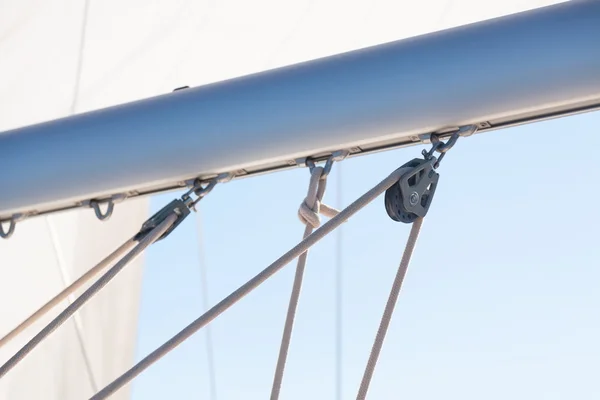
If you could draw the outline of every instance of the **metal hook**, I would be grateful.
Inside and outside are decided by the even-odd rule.
[[[16,222],[14,218],[12,218],[9,220],[9,226],[8,231],[5,231],[4,228],[3,223],[7,221],[0,221],[0,237],[4,239],[6,239],[10,238],[13,234],[16,226]]]
[[[441,161],[444,157],[447,152],[455,145],[459,137],[466,137],[470,136],[475,133],[478,129],[478,125],[466,125],[468,126],[463,126],[453,133],[450,137],[445,143],[440,140],[440,135],[432,133],[430,136],[430,140],[432,144],[432,148],[428,151],[424,150],[423,149],[422,154],[426,160],[432,159],[434,153],[436,152],[440,153],[440,157],[436,160],[434,164],[434,168],[437,169]]]
[[[105,213],[102,213],[100,206],[101,201],[95,200],[89,200],[89,206],[94,209],[95,215],[100,221],[104,221],[109,219],[112,215],[114,208],[114,202],[112,198],[105,201],[102,201],[102,203],[108,203],[107,208]]]
[[[89,207],[93,209],[97,218],[101,221],[106,221],[112,216],[114,209],[115,204],[119,202],[124,201],[128,196],[124,193],[119,193],[121,194],[116,194],[107,199],[100,200],[96,199],[87,200],[80,203],[83,206]],[[107,204],[107,208],[105,212],[100,209],[100,205],[105,203]]]
[[[194,211],[196,211],[195,207],[198,202],[204,198],[207,194],[211,192],[218,183],[224,183],[228,182],[236,176],[232,173],[222,173],[207,181],[203,181],[199,178],[197,178],[193,181],[191,189],[186,192],[181,198],[186,206]],[[193,192],[197,197],[196,199],[192,199],[190,195],[192,194]],[[206,184],[205,187],[201,185]]]
[[[203,182],[198,178],[194,180],[192,188],[182,195],[181,199],[188,208],[196,212],[196,204],[200,202],[219,182],[217,178],[214,178],[207,182]],[[190,196],[193,192],[198,198],[194,199]],[[206,187],[201,185],[206,183]]]
[[[339,150],[332,153],[330,157],[326,160],[321,177],[321,179],[326,179],[328,175],[331,171],[334,162],[343,160],[351,153],[347,150]],[[311,173],[316,166],[314,160],[308,158],[303,162],[309,169]]]
[[[458,133],[455,131],[445,143],[441,141],[439,135],[431,135],[431,142],[434,146],[434,150],[442,154],[445,153],[452,148],[455,144],[459,137]]]
[[[13,214],[11,218],[7,220],[0,220],[0,238],[7,239],[11,237],[12,236],[14,232],[16,227],[16,223],[26,218],[26,215],[22,214]],[[8,231],[5,231],[4,228],[3,224],[8,221],[9,223]]]
[[[212,179],[205,185],[207,186],[201,187],[202,183],[198,179],[197,187],[193,191],[196,196],[198,196],[198,200],[203,198],[204,197],[214,189],[218,182],[217,179]]]

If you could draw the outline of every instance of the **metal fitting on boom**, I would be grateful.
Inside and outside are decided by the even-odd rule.
[[[448,151],[455,145],[458,138],[470,136],[477,131],[477,125],[469,125],[460,128],[452,134],[446,142],[442,142],[439,134],[431,134],[430,138],[432,145],[431,149],[422,151],[423,159],[414,159],[403,165],[402,168],[407,168],[407,171],[398,182],[387,190],[385,194],[385,207],[388,214],[394,221],[412,223],[419,217],[423,217],[427,214],[437,187],[439,175],[435,170],[439,167],[440,162]],[[434,156],[435,152],[440,153],[439,159]]]

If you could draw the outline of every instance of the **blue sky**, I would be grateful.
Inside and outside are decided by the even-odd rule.
[[[460,140],[444,160],[439,170],[441,176],[434,202],[423,227],[369,393],[372,399],[410,398],[416,399],[600,399],[600,386],[596,378],[600,362],[600,324],[598,320],[600,265],[600,210],[596,205],[600,167],[598,160],[600,113],[593,113],[487,133]],[[205,265],[208,271],[208,295],[212,305],[261,270],[300,240],[304,228],[295,215],[308,187],[308,170],[300,169],[220,184],[201,204],[201,224],[191,216],[175,233],[149,250],[144,275],[137,358],[144,356],[203,313],[198,228],[202,226]],[[410,227],[387,218],[381,197],[342,227],[344,312],[343,398],[354,398]],[[211,324],[214,345],[218,399],[268,399],[295,266],[291,264]],[[335,233],[311,249],[282,391],[282,399],[334,398],[335,354]],[[133,385],[134,400],[210,398],[204,331],[200,332],[138,377]],[[345,160],[334,167],[324,201],[336,207],[339,194],[346,205],[396,168],[421,153],[421,146]],[[152,199],[154,211],[177,195],[172,193]],[[336,190],[341,168],[342,192]]]

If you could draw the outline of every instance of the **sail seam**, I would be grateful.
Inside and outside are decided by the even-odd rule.
[[[75,114],[77,106],[79,100],[81,79],[82,75],[84,57],[84,53],[86,40],[88,18],[89,10],[90,0],[85,0],[84,6],[82,23],[81,32],[81,37],[79,45],[79,54],[76,69],[76,75],[74,87],[73,92],[73,97],[70,109],[70,115]]]

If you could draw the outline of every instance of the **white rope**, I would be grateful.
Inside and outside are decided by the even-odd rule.
[[[45,315],[52,309],[63,301],[80,288],[131,248],[135,245],[135,240],[129,240],[75,281],[54,297],[36,311],[6,335],[0,339],[0,348],[5,345],[14,338],[32,325]]]
[[[36,335],[0,368],[0,379],[13,368],[28,354],[47,337],[66,321],[92,297],[114,278],[124,267],[135,259],[149,246],[159,238],[171,227],[178,217],[174,212],[151,231],[144,236],[135,247],[93,284],[71,304]]]
[[[365,400],[369,387],[383,344],[388,329],[404,278],[406,274],[415,245],[423,222],[423,218],[417,218],[413,223],[401,261],[389,296],[367,364],[357,396],[357,400]]]
[[[298,211],[298,217],[302,223],[315,229],[321,225],[320,214],[330,218],[332,218],[339,214],[339,211],[322,203],[322,198],[326,189],[327,180],[323,173],[324,169],[321,167],[316,167],[312,170],[311,174],[307,196],[302,203]]]
[[[79,314],[75,313],[72,320],[75,326],[75,330],[81,353],[90,383],[91,387],[94,391],[98,390],[97,380],[92,367],[91,360],[86,343],[84,335],[83,324]],[[52,222],[52,216],[47,216],[45,219],[49,233],[51,238],[56,260],[64,286],[68,286],[72,280],[65,262],[60,241],[54,225]],[[71,304],[74,300],[73,294],[68,295],[68,304]]]
[[[299,256],[287,313],[272,387],[271,396],[271,400],[276,400],[279,398],[292,332],[305,269],[308,252],[308,250]],[[319,213],[331,217],[335,217],[340,212],[321,203],[326,188],[327,176],[323,174],[324,169],[321,167],[316,167],[312,169],[308,191],[307,195],[300,207],[298,213],[300,219],[306,226],[304,231],[303,240],[312,233],[314,229],[319,227],[321,222]]]
[[[208,324],[277,272],[294,259],[299,256],[323,238],[397,182],[409,168],[399,168],[335,216],[258,274],[229,295],[187,326],[116,379],[95,395],[89,400],[97,400],[106,399],[128,383],[199,330]]]

